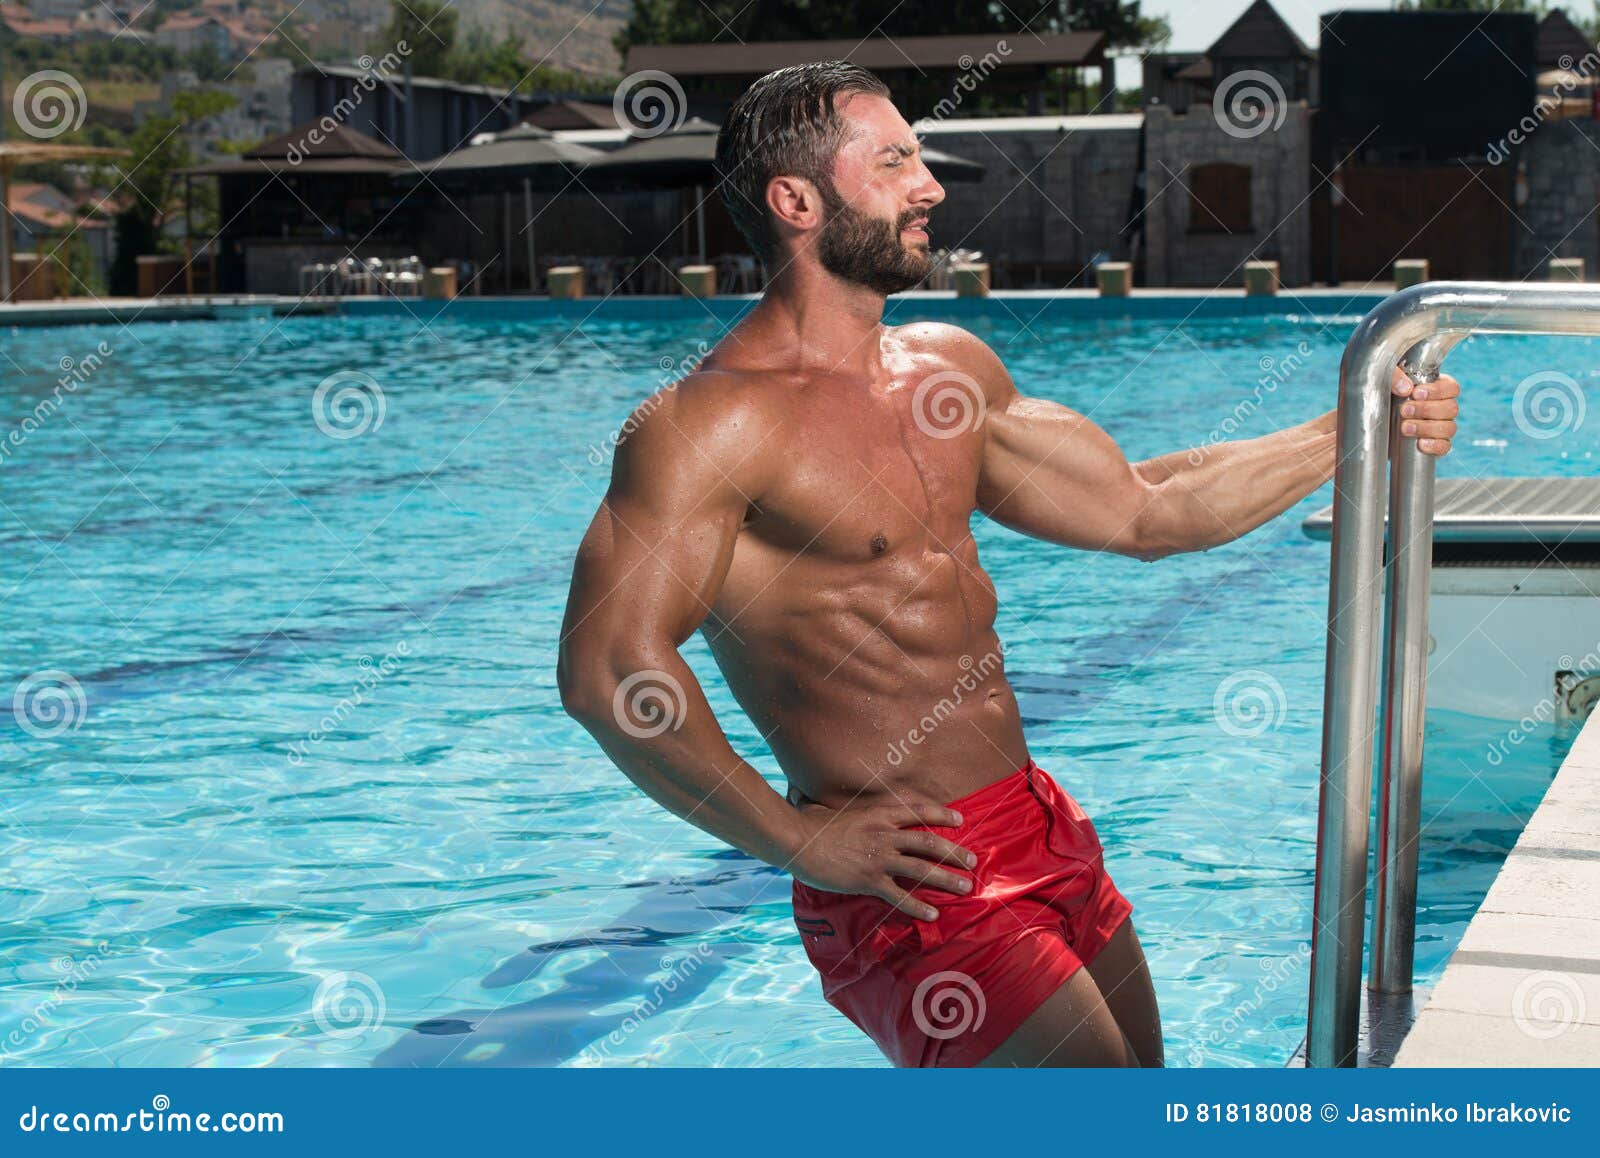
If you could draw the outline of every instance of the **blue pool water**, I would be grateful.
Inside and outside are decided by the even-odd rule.
[[[399,315],[14,331],[0,335],[0,443],[49,394],[70,358],[82,380],[0,460],[0,704],[28,683],[22,714],[0,712],[0,1065],[881,1065],[869,1042],[823,1002],[789,919],[788,878],[728,850],[645,800],[558,708],[554,649],[574,547],[607,482],[609,438],[632,406],[724,328],[709,315],[653,321],[417,320]],[[1223,549],[1151,563],[1065,552],[981,524],[976,534],[1000,596],[999,627],[1036,756],[1096,819],[1115,879],[1132,900],[1160,998],[1171,1065],[1281,1065],[1304,1030],[1329,546],[1303,538],[1298,521],[1330,498],[1327,487],[1280,520]],[[1266,378],[1275,382],[1233,433],[1248,438],[1330,408],[1339,356],[1355,317],[1067,321],[999,305],[964,323],[995,345],[1023,389],[1089,413],[1136,459],[1205,441]],[[1495,770],[1483,758],[1508,723],[1430,713],[1418,965],[1424,983],[1436,975],[1571,740],[1551,728],[1530,736]],[[1453,354],[1450,368],[1468,384],[1467,431],[1442,474],[1592,474],[1594,423],[1550,439],[1527,437],[1512,417],[1513,390],[1535,369],[1594,378],[1600,349],[1585,340],[1476,339]],[[331,438],[314,421],[313,395],[328,376],[360,372],[379,384],[385,405],[359,437]],[[687,649],[736,748],[776,772],[697,640]],[[1241,671],[1271,706],[1267,727],[1217,714],[1217,689]]]

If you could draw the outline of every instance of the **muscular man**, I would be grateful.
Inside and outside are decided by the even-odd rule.
[[[690,376],[641,405],[616,453],[611,485],[579,549],[563,631],[558,676],[564,703],[630,779],[663,806],[723,841],[792,873],[795,919],[826,996],[899,1065],[1162,1065],[1158,1003],[1125,900],[1106,874],[1095,829],[1074,800],[1031,760],[995,633],[996,591],[979,563],[970,524],[974,511],[1046,543],[1153,560],[1234,540],[1280,514],[1333,477],[1335,412],[1266,436],[1129,463],[1106,432],[1065,406],[1020,395],[997,355],[976,336],[949,324],[883,325],[885,295],[914,285],[929,271],[929,218],[944,194],[921,160],[917,139],[873,74],[841,61],[786,67],[759,80],[732,106],[716,145],[723,198],[770,275],[764,297]],[[700,629],[734,695],[766,738],[791,788],[787,800],[731,747],[677,648]],[[1417,389],[1397,373],[1409,434],[1427,454],[1448,452],[1459,386],[1447,377]]]

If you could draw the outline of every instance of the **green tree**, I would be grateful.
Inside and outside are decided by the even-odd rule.
[[[615,40],[619,53],[636,44],[750,41],[837,38],[859,39],[863,28],[875,29],[874,35],[889,37],[953,33],[1010,33],[1092,29],[1106,32],[1111,47],[1150,47],[1166,41],[1171,33],[1163,19],[1143,15],[1140,0],[1067,0],[1059,7],[1030,14],[1026,19],[992,0],[948,0],[940,4],[937,27],[931,27],[927,8],[892,0],[664,0],[635,0],[632,16]]]
[[[135,129],[123,145],[131,156],[113,163],[120,172],[118,187],[131,193],[131,203],[114,218],[115,253],[110,272],[111,291],[119,295],[137,292],[137,256],[159,252],[161,244],[161,226],[168,214],[178,208],[172,176],[193,161],[183,128],[231,107],[236,98],[224,92],[202,89],[175,93],[170,113],[149,117]]]
[[[447,63],[455,47],[457,36],[458,14],[445,0],[394,0],[389,21],[381,35],[380,42],[372,46],[373,56],[381,58],[405,42],[415,75],[437,77],[447,75]]]

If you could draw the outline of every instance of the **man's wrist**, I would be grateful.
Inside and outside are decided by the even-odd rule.
[[[786,801],[781,825],[774,838],[774,856],[770,863],[786,871],[792,871],[801,860],[815,835],[814,827],[799,808]]]

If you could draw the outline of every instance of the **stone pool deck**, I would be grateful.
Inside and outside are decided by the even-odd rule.
[[[1402,1067],[1600,1067],[1600,713],[1598,709],[1583,728],[1547,793],[1513,849],[1392,1063]]]

